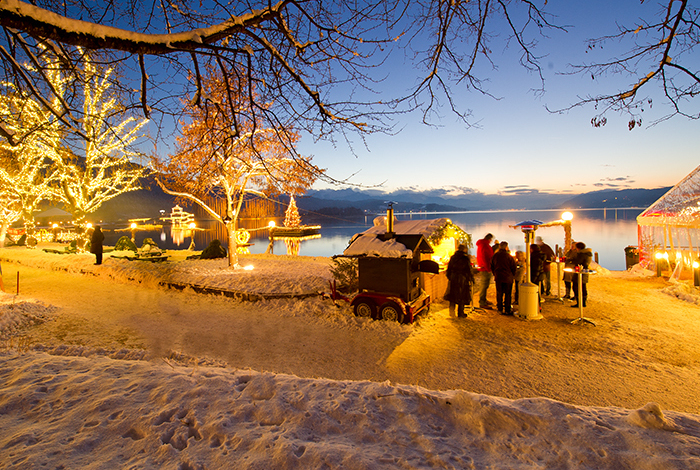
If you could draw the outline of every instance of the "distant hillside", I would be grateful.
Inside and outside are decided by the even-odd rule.
[[[558,208],[568,208],[572,209],[581,208],[611,208],[632,207],[647,208],[672,188],[670,187],[664,187],[665,188],[647,189],[604,190],[581,194],[570,199],[561,204]]]
[[[399,212],[451,212],[481,210],[544,209],[557,209],[641,207],[646,208],[667,192],[671,188],[604,190],[581,194],[576,196],[535,192],[521,195],[488,195],[477,193],[457,196],[447,195],[442,189],[427,192],[407,191],[384,193],[375,190],[363,191],[352,189],[312,191],[296,198],[297,205],[305,222],[326,217],[337,217],[348,218],[367,214],[378,214],[386,210],[387,201],[397,202],[395,209]],[[99,219],[107,221],[127,220],[131,218],[160,217],[160,209],[169,212],[175,204],[175,198],[166,194],[156,185],[145,180],[146,189],[127,193],[105,203],[96,214]],[[199,207],[191,206],[186,209],[197,216],[208,218]],[[278,198],[284,207],[290,201],[286,195]]]

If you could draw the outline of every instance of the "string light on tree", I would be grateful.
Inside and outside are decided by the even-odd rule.
[[[284,227],[298,227],[302,224],[294,196],[295,195],[291,195],[289,205],[285,213]]]

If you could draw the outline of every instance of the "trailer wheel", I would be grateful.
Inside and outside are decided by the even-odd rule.
[[[356,316],[364,318],[375,318],[376,314],[376,304],[371,300],[367,299],[363,299],[354,304],[354,312]]]
[[[388,301],[381,306],[379,312],[379,316],[382,320],[391,321],[396,321],[400,323],[403,323],[405,315],[403,309],[397,303],[392,301]]]

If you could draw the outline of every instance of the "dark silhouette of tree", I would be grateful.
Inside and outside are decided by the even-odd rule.
[[[573,66],[573,73],[589,75],[594,79],[611,75],[618,75],[629,79],[629,87],[603,94],[582,97],[572,105],[555,112],[562,112],[585,105],[593,105],[597,113],[591,120],[592,126],[599,127],[607,123],[606,113],[614,112],[629,116],[629,130],[642,125],[642,113],[653,106],[653,97],[660,89],[664,99],[670,106],[670,111],[651,123],[652,125],[678,115],[691,119],[700,119],[700,112],[692,101],[700,91],[700,74],[695,54],[700,38],[700,11],[686,0],[667,0],[659,6],[655,17],[639,18],[635,24],[630,19],[630,25],[618,25],[618,31],[613,34],[602,36],[588,41],[588,49],[593,52],[598,51],[605,45],[618,43],[627,51],[606,60]]]
[[[319,138],[333,139],[391,129],[391,115],[419,108],[428,122],[444,101],[469,124],[470,111],[453,100],[452,86],[489,94],[484,85],[490,67],[493,43],[510,42],[522,50],[521,64],[539,73],[538,57],[532,53],[538,33],[552,26],[545,15],[533,2],[522,0],[433,0],[384,2],[370,1],[349,2],[324,0],[261,2],[109,2],[101,0],[72,0],[67,2],[4,0],[0,4],[0,24],[5,30],[0,46],[4,77],[43,98],[49,110],[68,123],[79,119],[69,98],[56,105],[39,66],[34,73],[20,73],[22,61],[37,64],[39,45],[50,48],[62,58],[62,66],[70,70],[81,55],[77,46],[102,54],[102,60],[122,69],[118,81],[147,118],[161,119],[181,113],[180,96],[192,96],[192,104],[209,109],[213,103],[202,100],[203,84],[201,69],[206,65],[217,66],[226,83],[247,83],[250,115],[233,121],[233,134],[240,135],[254,121],[272,129],[293,121],[296,128]],[[406,54],[409,63],[405,69],[418,74],[413,86],[394,87],[397,93],[377,92],[379,82],[389,78],[402,61],[391,53]],[[23,139],[0,126],[0,133],[12,143]],[[239,91],[229,87],[232,99]]]

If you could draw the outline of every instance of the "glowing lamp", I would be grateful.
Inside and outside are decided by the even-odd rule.
[[[58,228],[58,224],[54,223],[53,223],[52,227],[55,229]]]
[[[252,265],[248,265],[243,268],[243,269],[247,271],[250,271],[254,269],[254,266]]]
[[[93,227],[92,223],[87,223],[86,225],[87,229],[89,229]]]
[[[693,261],[692,266],[695,270],[696,269],[700,268],[700,263],[697,261]]]
[[[272,228],[276,226],[276,225],[275,221],[270,221],[268,225],[268,227]]]
[[[192,221],[189,225],[189,229],[193,229],[196,228],[196,224],[193,222]]]
[[[565,221],[570,221],[573,219],[573,215],[571,212],[567,211],[563,213],[562,212],[561,219]]]
[[[133,230],[137,228],[137,224],[134,222],[132,222],[130,226],[132,230]]]

